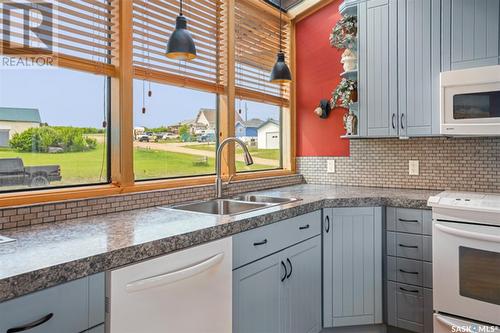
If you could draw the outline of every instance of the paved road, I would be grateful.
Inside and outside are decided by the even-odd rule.
[[[143,142],[134,141],[134,147],[159,150],[187,154],[201,156],[205,156],[211,158],[215,158],[215,152],[213,151],[194,149],[186,147],[190,143],[165,143]],[[253,157],[254,163],[256,164],[277,167],[279,167],[279,161],[270,159],[265,159],[257,157]],[[236,154],[236,160],[239,161],[244,162],[243,154]],[[191,143],[194,144],[200,144],[198,143]]]

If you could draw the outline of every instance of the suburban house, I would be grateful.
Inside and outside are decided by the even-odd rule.
[[[273,119],[269,119],[264,122],[259,126],[257,130],[258,144],[258,149],[280,149],[280,127],[279,122]]]
[[[38,109],[28,108],[18,108],[0,107],[0,147],[5,147],[9,146],[9,141],[14,134],[22,132],[30,128],[39,127],[41,123],[40,113]]]
[[[251,138],[256,138],[257,136],[257,130],[264,122],[263,120],[256,118],[251,119],[246,121],[242,120],[236,121],[235,128],[235,133],[237,137],[242,138],[248,137]]]

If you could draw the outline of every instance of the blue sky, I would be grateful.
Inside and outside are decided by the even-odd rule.
[[[62,69],[5,69],[0,71],[0,106],[5,107],[36,108],[40,110],[42,122],[46,122],[50,125],[67,125],[85,127],[101,127],[103,119],[104,103],[104,78],[97,75]],[[148,83],[146,83],[146,114],[142,114],[142,81],[136,80],[134,84],[134,126],[157,127],[163,125],[174,124],[181,121],[194,118],[200,108],[216,108],[215,95],[192,90],[156,84],[152,84],[153,97],[147,97]],[[278,119],[279,115],[278,107],[252,102],[247,102],[248,118],[258,117],[264,120],[270,118]],[[245,103],[242,103],[241,109],[245,109]],[[235,107],[239,109],[239,101]]]

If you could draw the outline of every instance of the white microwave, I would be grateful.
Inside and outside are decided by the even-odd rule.
[[[440,74],[441,88],[440,97],[441,101],[440,114],[440,125],[441,134],[455,136],[500,136],[500,65],[444,72]]]

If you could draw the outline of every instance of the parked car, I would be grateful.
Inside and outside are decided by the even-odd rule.
[[[43,187],[47,186],[54,181],[59,181],[62,179],[61,174],[61,170],[59,165],[34,166],[24,166],[23,160],[20,158],[2,158],[0,161],[0,186],[4,186],[27,185],[33,187]]]
[[[150,140],[150,136],[145,134],[144,135],[140,135],[138,138],[138,141],[141,142],[149,142]]]
[[[204,134],[197,137],[197,141],[200,142],[215,142],[215,134],[213,133],[206,133],[208,134]]]

